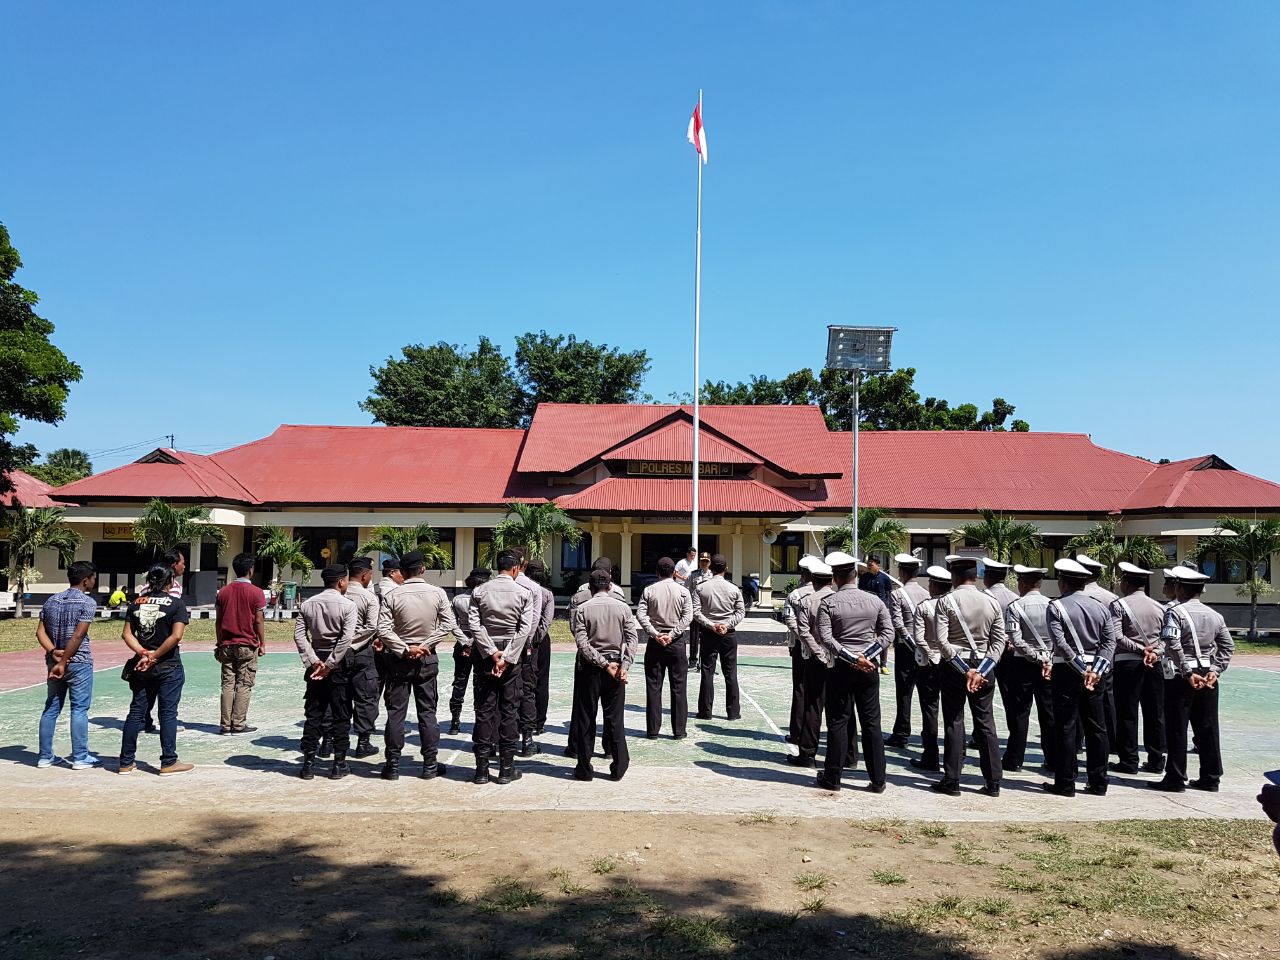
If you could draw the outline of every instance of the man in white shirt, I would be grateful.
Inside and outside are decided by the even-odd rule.
[[[674,579],[683,586],[692,572],[698,568],[698,556],[696,548],[690,547],[685,558],[676,563],[674,573]]]

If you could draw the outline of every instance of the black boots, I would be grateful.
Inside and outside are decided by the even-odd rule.
[[[525,732],[522,736],[522,745],[518,756],[524,758],[529,758],[534,756],[540,752],[540,749],[534,741],[532,732]]]
[[[474,745],[474,752],[476,764],[476,770],[471,782],[478,785],[490,783],[489,765],[491,754],[491,747],[486,744],[478,744]]]
[[[514,759],[515,755],[515,744],[504,744],[501,749],[500,756],[499,772],[495,782],[501,785],[508,784],[521,778],[521,772],[515,769]]]
[[[316,756],[323,759],[329,758],[332,754],[333,745],[333,741],[332,737],[328,735],[324,735],[321,739],[319,747]]]
[[[399,756],[386,758],[380,774],[381,779],[389,781],[394,781],[399,779]]]
[[[429,780],[438,777],[442,777],[446,774],[447,770],[446,766],[437,762],[437,750],[431,750],[429,751],[424,751],[422,769],[419,775],[419,779]]]
[[[372,736],[368,734],[363,734],[358,737],[358,741],[355,749],[353,752],[354,757],[361,758],[379,755],[379,748],[375,747],[370,741]]]
[[[451,720],[450,725],[447,731],[449,735],[455,735],[461,733],[460,720],[460,712],[456,712],[451,714]]]
[[[341,741],[333,740],[333,758],[331,770],[329,776],[329,780],[339,780],[350,774],[350,769],[346,759],[349,741],[345,736]]]
[[[304,780],[313,780],[315,775],[314,770],[315,752],[304,752],[303,764],[299,772],[299,777]]]

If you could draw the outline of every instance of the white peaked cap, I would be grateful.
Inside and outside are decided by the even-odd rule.
[[[1042,575],[1047,573],[1047,568],[1031,567],[1020,564],[1015,564],[1012,569],[1016,575],[1020,576],[1028,574],[1038,574]]]
[[[1187,583],[1197,583],[1209,580],[1209,576],[1198,570],[1193,569],[1189,567],[1179,565],[1172,568],[1169,572],[1175,580]]]
[[[800,569],[813,573],[813,565],[817,563],[821,563],[821,558],[807,554],[799,560],[798,565]]]
[[[1083,566],[1095,570],[1101,570],[1104,565],[1084,554],[1078,554],[1074,561]]]
[[[824,562],[829,566],[833,568],[840,567],[851,567],[856,566],[859,562],[856,557],[843,552],[833,552],[825,557]]]
[[[1012,566],[1007,563],[989,558],[984,556],[981,560],[984,566],[996,569],[1008,569]]]
[[[1087,578],[1093,575],[1085,566],[1075,560],[1064,558],[1054,562],[1054,570],[1059,573],[1080,578]]]
[[[1126,561],[1121,561],[1118,565],[1118,569],[1123,573],[1141,576],[1150,576],[1152,572]]]
[[[808,569],[812,576],[829,577],[833,576],[832,568],[827,564],[817,558],[813,558],[810,562]]]
[[[951,583],[952,579],[950,572],[942,566],[932,565],[926,570],[926,574],[929,579],[941,582]]]
[[[902,566],[918,566],[922,563],[920,559],[910,554],[900,553],[894,556],[895,563]]]

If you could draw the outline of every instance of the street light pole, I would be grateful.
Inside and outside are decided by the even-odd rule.
[[[853,452],[852,475],[852,498],[851,529],[852,533],[851,550],[855,557],[859,554],[859,392],[861,371],[855,367],[852,373],[852,440]]]

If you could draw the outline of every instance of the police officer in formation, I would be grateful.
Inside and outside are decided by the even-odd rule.
[[[522,746],[521,756],[530,757],[539,750],[531,738],[543,735],[549,705],[551,652],[550,630],[555,611],[555,598],[548,586],[548,578],[545,563],[536,557],[529,560],[526,566],[526,574],[537,586],[541,595],[539,618],[527,650],[529,673],[526,679],[526,705],[533,715],[533,728]]]
[[[610,774],[615,781],[621,780],[630,764],[625,735],[625,689],[638,646],[636,622],[629,607],[610,596],[610,575],[602,570],[594,570],[588,581],[592,596],[576,608],[571,618],[571,627],[578,653],[575,670],[573,708],[577,763],[574,773],[576,779],[589,782],[594,776],[591,761],[595,739],[597,711],[603,706],[605,720],[605,735],[609,742],[611,759]]]
[[[662,726],[662,693],[665,680],[670,685],[670,709],[673,739],[682,740],[687,736],[687,689],[688,657],[686,636],[693,619],[693,601],[688,589],[674,579],[675,566],[670,558],[664,557],[657,562],[656,571],[659,579],[645,588],[638,603],[636,618],[647,638],[643,662],[646,691],[646,737],[657,740]]]
[[[937,608],[943,597],[950,592],[952,581],[950,572],[945,567],[931,566],[927,570],[928,596],[918,604],[914,621],[914,630],[911,654],[915,665],[913,677],[921,709],[922,721],[921,741],[923,750],[920,757],[910,759],[909,763],[915,769],[928,772],[941,771],[938,737],[938,724],[941,690],[941,643],[938,633]]]
[[[612,580],[613,561],[608,557],[602,556],[593,561],[587,580],[571,596],[568,609],[570,623],[576,609],[592,597],[590,581],[590,573],[600,571],[606,573],[610,578],[609,596],[629,606],[628,599],[624,590]],[[563,752],[565,756],[577,758],[577,746],[576,723],[574,715],[571,710],[567,742]],[[606,758],[610,748],[611,738],[609,730],[605,728],[604,747]],[[594,752],[594,739],[591,739],[591,747]],[[609,723],[606,717],[606,728]]]
[[[350,773],[346,758],[348,750],[352,703],[352,691],[346,658],[355,632],[356,620],[356,605],[345,597],[349,582],[347,568],[340,565],[328,565],[320,573],[325,590],[301,603],[294,627],[294,639],[304,666],[304,723],[301,745],[303,763],[299,776],[306,781],[314,778],[314,762],[323,730],[327,727],[331,731],[333,756],[330,779],[341,779]]]
[[[817,787],[833,791],[840,790],[842,772],[849,747],[848,729],[851,715],[855,710],[861,727],[869,783],[867,789],[875,794],[883,792],[886,785],[886,767],[880,720],[878,659],[893,641],[893,629],[886,605],[874,594],[858,589],[856,582],[857,560],[848,554],[834,553],[826,561],[832,569],[836,590],[822,600],[818,608],[814,630],[819,642],[835,658],[826,682],[825,705],[828,739],[823,769],[817,778]]]
[[[700,582],[711,577],[710,565],[711,561],[711,555],[705,551],[698,555],[697,566],[685,580],[685,587],[692,593]],[[701,628],[696,618],[690,629],[689,652],[689,663],[691,672],[700,672]]]
[[[811,580],[811,564],[815,558],[807,555],[798,560],[801,584],[788,593],[784,601],[782,611],[791,666],[791,700],[787,739],[790,744],[797,744],[802,723],[803,706],[804,645],[800,639],[797,625],[799,608],[804,599],[814,592]]]
[[[922,561],[911,554],[898,554],[894,559],[897,566],[900,587],[889,594],[888,605],[895,636],[893,653],[896,708],[891,734],[885,741],[886,747],[906,747],[911,733],[912,704],[916,683],[916,636],[920,604],[929,599],[929,591],[915,580]]]
[[[457,592],[452,601],[454,616],[465,638],[456,642],[453,650],[454,672],[449,704],[451,717],[448,733],[454,735],[461,733],[461,716],[467,688],[471,678],[474,662],[471,649],[472,641],[469,622],[469,609],[473,589],[490,578],[490,572],[487,568],[477,567],[472,570],[464,582],[464,590]]]
[[[725,577],[728,562],[722,554],[714,554],[709,563],[710,575],[698,579],[691,591],[695,620],[701,629],[700,689],[697,715],[699,719],[711,719],[714,700],[714,676],[717,659],[721,664],[725,685],[727,718],[732,721],[740,718],[740,696],[737,672],[737,641],[734,630],[745,617],[745,607],[742,594],[738,587]]]
[[[381,751],[370,742],[377,726],[379,707],[380,682],[374,647],[378,626],[379,602],[371,587],[373,572],[373,562],[367,557],[358,557],[347,563],[348,584],[345,596],[356,605],[356,626],[348,654],[351,682],[353,727],[357,736],[357,743],[352,755],[358,758],[376,756]]]
[[[810,557],[808,564],[811,592],[799,598],[796,608],[796,625],[797,641],[803,666],[802,672],[801,707],[798,729],[792,742],[799,752],[787,755],[787,762],[798,767],[815,768],[826,698],[827,677],[835,659],[834,653],[819,642],[815,629],[817,612],[823,601],[834,592],[832,569],[825,561]]]
[[[1163,707],[1159,700],[1163,695],[1163,679],[1155,670],[1166,608],[1148,595],[1150,572],[1128,562],[1118,564],[1120,594],[1109,609],[1118,622],[1120,630],[1113,670],[1116,739],[1112,749],[1119,759],[1109,767],[1116,772],[1131,774],[1139,772],[1139,719],[1141,715],[1149,752],[1146,768],[1149,772],[1163,772],[1166,751]]]
[[[1008,644],[1002,663],[1005,677],[1002,698],[1008,731],[1001,769],[1011,772],[1021,771],[1024,763],[1032,706],[1036,708],[1043,758],[1042,771],[1052,774],[1056,772],[1056,746],[1051,679],[1053,648],[1047,625],[1048,598],[1039,590],[1047,569],[1017,564],[1012,568],[1017,579],[1018,595],[1005,609],[1005,622]]]

